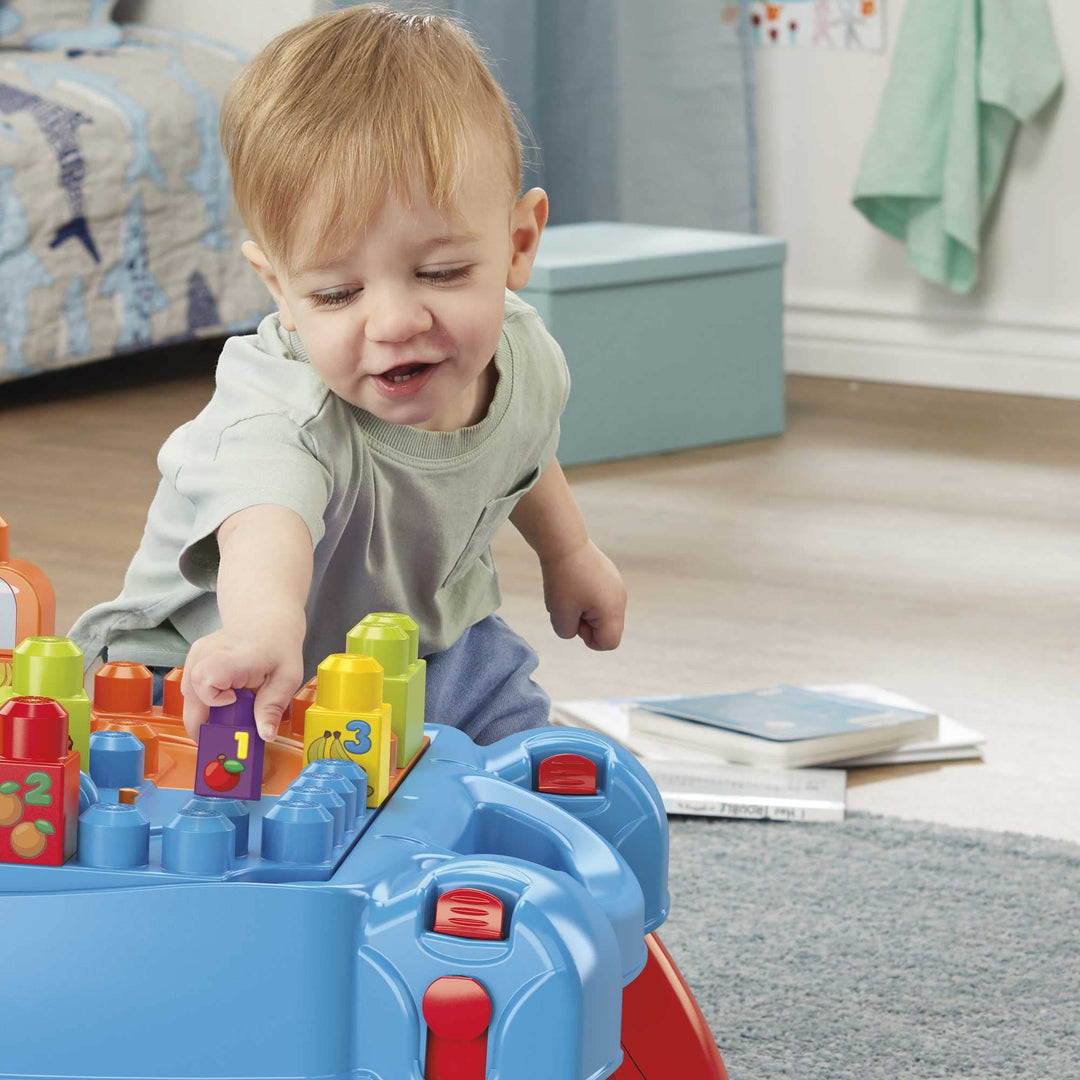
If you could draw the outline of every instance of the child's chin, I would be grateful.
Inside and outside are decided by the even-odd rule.
[[[381,420],[391,423],[414,426],[422,425],[431,419],[433,412],[432,408],[428,406],[423,406],[416,402],[406,401],[396,403],[388,402],[384,399],[374,401],[360,402],[359,406]]]

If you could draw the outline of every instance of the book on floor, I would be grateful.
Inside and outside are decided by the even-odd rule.
[[[981,733],[944,714],[938,714],[938,733],[935,739],[919,740],[903,744],[894,750],[855,757],[830,764],[840,768],[852,768],[940,761],[982,760],[985,738]],[[817,691],[912,709],[929,711],[919,702],[876,686],[867,684],[840,684],[811,687]]]
[[[893,751],[908,742],[937,740],[938,715],[926,710],[906,708],[784,685],[741,693],[654,698],[605,702],[562,702],[562,708],[586,726],[593,727],[624,743],[633,752],[648,756],[647,743],[659,741],[691,751],[707,751],[729,762],[780,767],[808,766]]]
[[[810,768],[798,769],[774,769],[726,763],[700,754],[694,760],[649,758],[640,759],[656,784],[668,814],[790,821],[842,821],[845,813],[846,774],[843,770]]]

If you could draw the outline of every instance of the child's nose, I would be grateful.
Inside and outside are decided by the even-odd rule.
[[[375,291],[367,290],[368,313],[365,328],[366,337],[369,341],[396,343],[403,342],[431,328],[432,318],[426,307],[410,289],[402,287],[391,287]]]

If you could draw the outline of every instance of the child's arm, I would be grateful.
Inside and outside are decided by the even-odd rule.
[[[579,635],[591,649],[606,650],[617,648],[622,636],[627,598],[626,587],[616,567],[589,539],[584,520],[557,461],[553,460],[533,487],[515,506],[509,518],[537,554],[542,570],[545,601],[555,632],[564,639]]]
[[[302,648],[306,630],[305,606],[313,573],[312,541],[306,525],[294,511],[277,505],[256,505],[233,514],[216,530],[220,559],[217,578],[217,596],[222,628],[195,641],[189,652],[182,681],[185,728],[194,739],[200,725],[207,719],[209,706],[227,704],[234,699],[233,688],[256,688],[255,713],[260,736],[273,739],[285,710],[303,677]]]

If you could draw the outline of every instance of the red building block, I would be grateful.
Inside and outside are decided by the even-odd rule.
[[[0,706],[0,862],[37,864],[58,866],[75,854],[77,843],[79,788],[79,754],[68,750],[68,717],[64,708],[51,698],[15,696]]]

